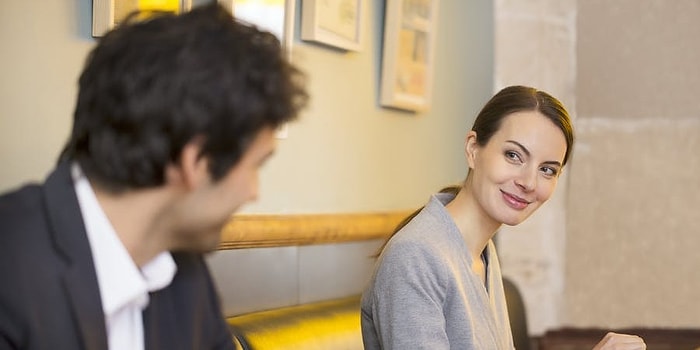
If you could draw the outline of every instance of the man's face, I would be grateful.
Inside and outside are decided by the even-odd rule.
[[[259,170],[274,151],[276,143],[274,130],[270,128],[264,128],[257,135],[236,165],[218,181],[213,181],[207,171],[204,179],[193,188],[187,195],[179,211],[178,224],[174,229],[176,233],[174,238],[175,248],[190,251],[210,251],[216,249],[220,241],[221,230],[225,223],[230,219],[232,214],[239,210],[244,204],[257,199],[258,193]],[[199,161],[206,162],[206,158]]]

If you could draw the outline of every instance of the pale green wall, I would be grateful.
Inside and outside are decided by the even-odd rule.
[[[251,212],[293,213],[298,212],[334,212],[402,209],[420,205],[429,193],[446,183],[457,181],[464,176],[465,169],[461,148],[464,133],[479,108],[492,93],[492,13],[490,1],[443,0],[440,4],[440,23],[437,50],[433,109],[423,115],[388,110],[377,105],[382,19],[385,2],[371,0],[368,4],[365,20],[365,44],[362,53],[346,53],[294,40],[294,60],[309,74],[312,103],[296,123],[289,126],[289,138],[280,141],[278,152],[263,173],[260,201],[244,210]],[[55,0],[43,2],[13,0],[0,4],[0,44],[2,48],[0,72],[0,159],[3,163],[0,175],[0,192],[27,181],[43,179],[52,166],[68,133],[76,94],[76,80],[86,55],[94,41],[89,37],[91,6],[90,0]]]
[[[280,142],[280,151],[265,173],[260,203],[248,210],[266,212],[327,212],[406,208],[420,205],[428,194],[444,184],[461,180],[466,170],[461,150],[464,135],[479,107],[491,95],[492,23],[488,2],[472,2],[449,0],[442,2],[436,64],[436,79],[433,108],[426,114],[417,114],[388,110],[377,105],[380,65],[383,1],[370,1],[365,23],[365,44],[362,53],[337,52],[321,46],[295,42],[293,59],[310,74],[311,106],[299,122],[290,126],[288,139]]]
[[[309,75],[311,103],[298,122],[289,125],[288,138],[280,141],[276,155],[263,171],[260,201],[246,208],[245,212],[276,213],[358,212],[415,208],[421,205],[433,191],[446,184],[462,180],[466,170],[462,149],[463,138],[475,115],[493,91],[493,6],[491,1],[440,0],[433,106],[428,113],[414,114],[378,107],[378,93],[384,1],[367,0],[367,11],[363,22],[366,40],[362,52],[348,53],[294,40],[294,61]],[[34,1],[14,0],[0,2],[0,162],[0,193],[30,180],[42,180],[52,167],[69,130],[76,93],[76,81],[86,55],[94,43],[90,36],[91,0],[68,0]],[[227,314],[325,299],[359,293],[371,271],[373,261],[368,258],[380,242],[372,241],[346,244],[223,251],[213,254],[209,260]]]

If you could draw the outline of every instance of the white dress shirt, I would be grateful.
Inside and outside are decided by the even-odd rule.
[[[91,249],[99,286],[108,339],[109,350],[144,350],[144,334],[142,312],[149,303],[149,293],[167,287],[171,282],[176,271],[176,266],[169,252],[163,252],[140,268],[134,262],[98,202],[92,187],[78,165],[74,163],[72,170],[74,184]]]

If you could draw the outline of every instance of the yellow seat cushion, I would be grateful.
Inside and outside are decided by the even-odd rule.
[[[330,349],[341,350],[363,349],[361,334],[360,317],[360,295],[351,297],[257,312],[230,317],[227,320],[239,349],[248,350],[277,350],[285,349],[326,350]]]

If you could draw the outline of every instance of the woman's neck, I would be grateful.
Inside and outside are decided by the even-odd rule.
[[[470,252],[473,259],[479,259],[489,240],[493,238],[501,223],[494,221],[483,209],[471,193],[470,187],[467,182],[452,201],[446,205],[446,209],[456,224]]]

